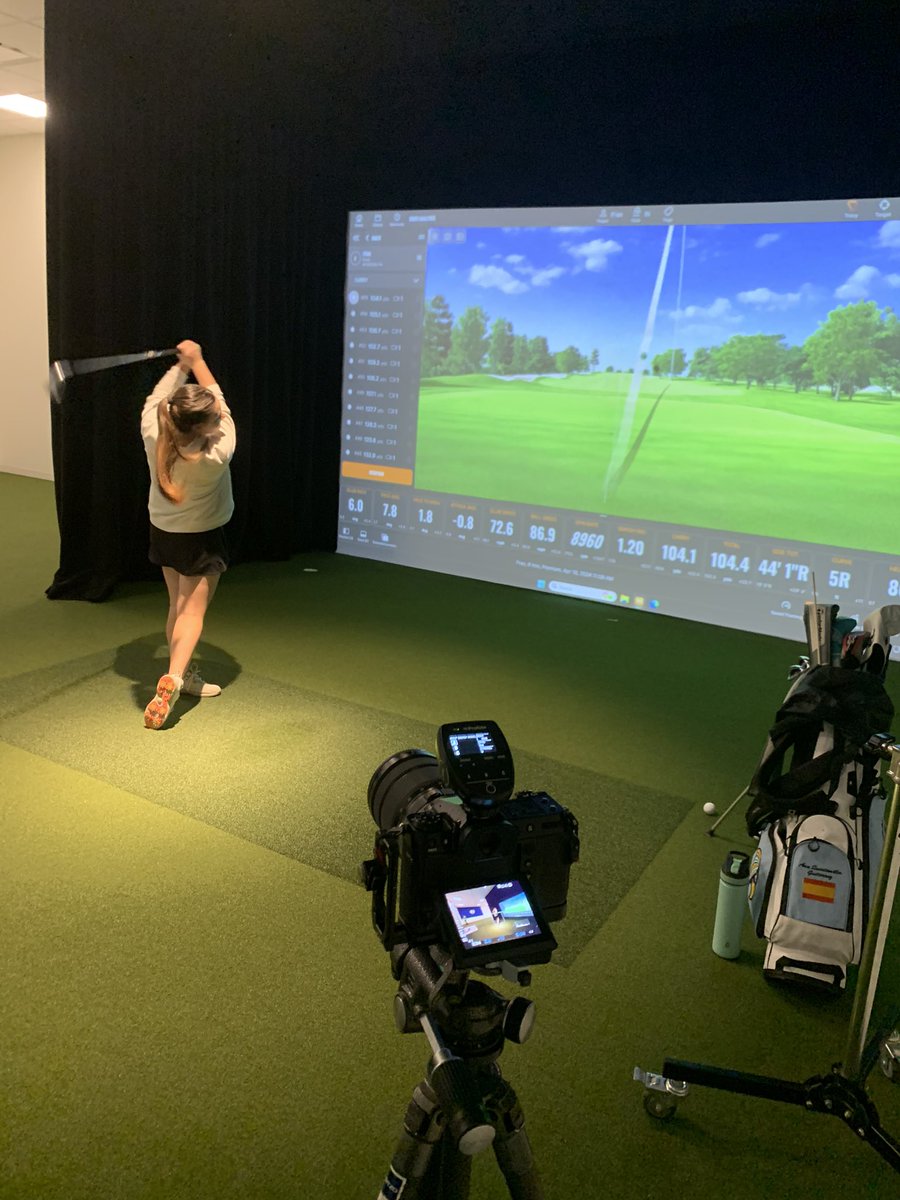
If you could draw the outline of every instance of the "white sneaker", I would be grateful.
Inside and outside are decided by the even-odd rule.
[[[219,685],[205,682],[200,674],[196,663],[192,663],[187,672],[185,673],[181,690],[185,694],[200,697],[209,697],[218,696],[222,690]]]

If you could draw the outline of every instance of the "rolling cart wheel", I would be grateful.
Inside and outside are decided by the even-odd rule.
[[[659,1091],[647,1088],[644,1093],[643,1104],[646,1112],[656,1120],[667,1121],[673,1118],[676,1112],[678,1103],[676,1098]]]

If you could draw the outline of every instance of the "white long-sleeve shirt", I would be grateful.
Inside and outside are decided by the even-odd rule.
[[[186,382],[187,376],[178,366],[173,366],[161,379],[145,402],[141,419],[141,431],[151,477],[148,506],[151,523],[159,529],[170,532],[202,532],[222,526],[230,519],[234,508],[229,465],[236,446],[236,431],[230,411],[217,384],[208,388],[221,403],[221,420],[216,433],[209,439],[198,438],[183,448],[186,455],[200,454],[197,458],[186,459],[177,456],[172,471],[172,481],[183,489],[183,503],[176,504],[167,499],[158,488],[156,465],[156,448],[158,433],[158,404],[168,401],[173,391]]]

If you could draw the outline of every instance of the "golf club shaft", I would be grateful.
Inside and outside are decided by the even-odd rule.
[[[712,836],[717,828],[733,810],[736,806],[748,793],[749,787],[745,787],[743,790],[707,831],[707,836]]]
[[[93,373],[127,364],[169,356],[178,354],[174,347],[156,350],[148,350],[137,353],[72,360],[57,360],[52,363],[50,369],[50,393],[55,402],[60,403],[66,382],[73,376]]]

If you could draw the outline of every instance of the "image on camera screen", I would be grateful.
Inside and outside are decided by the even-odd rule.
[[[544,932],[519,880],[509,880],[445,893],[446,902],[460,940],[464,948],[473,950],[497,944],[544,936]]]

